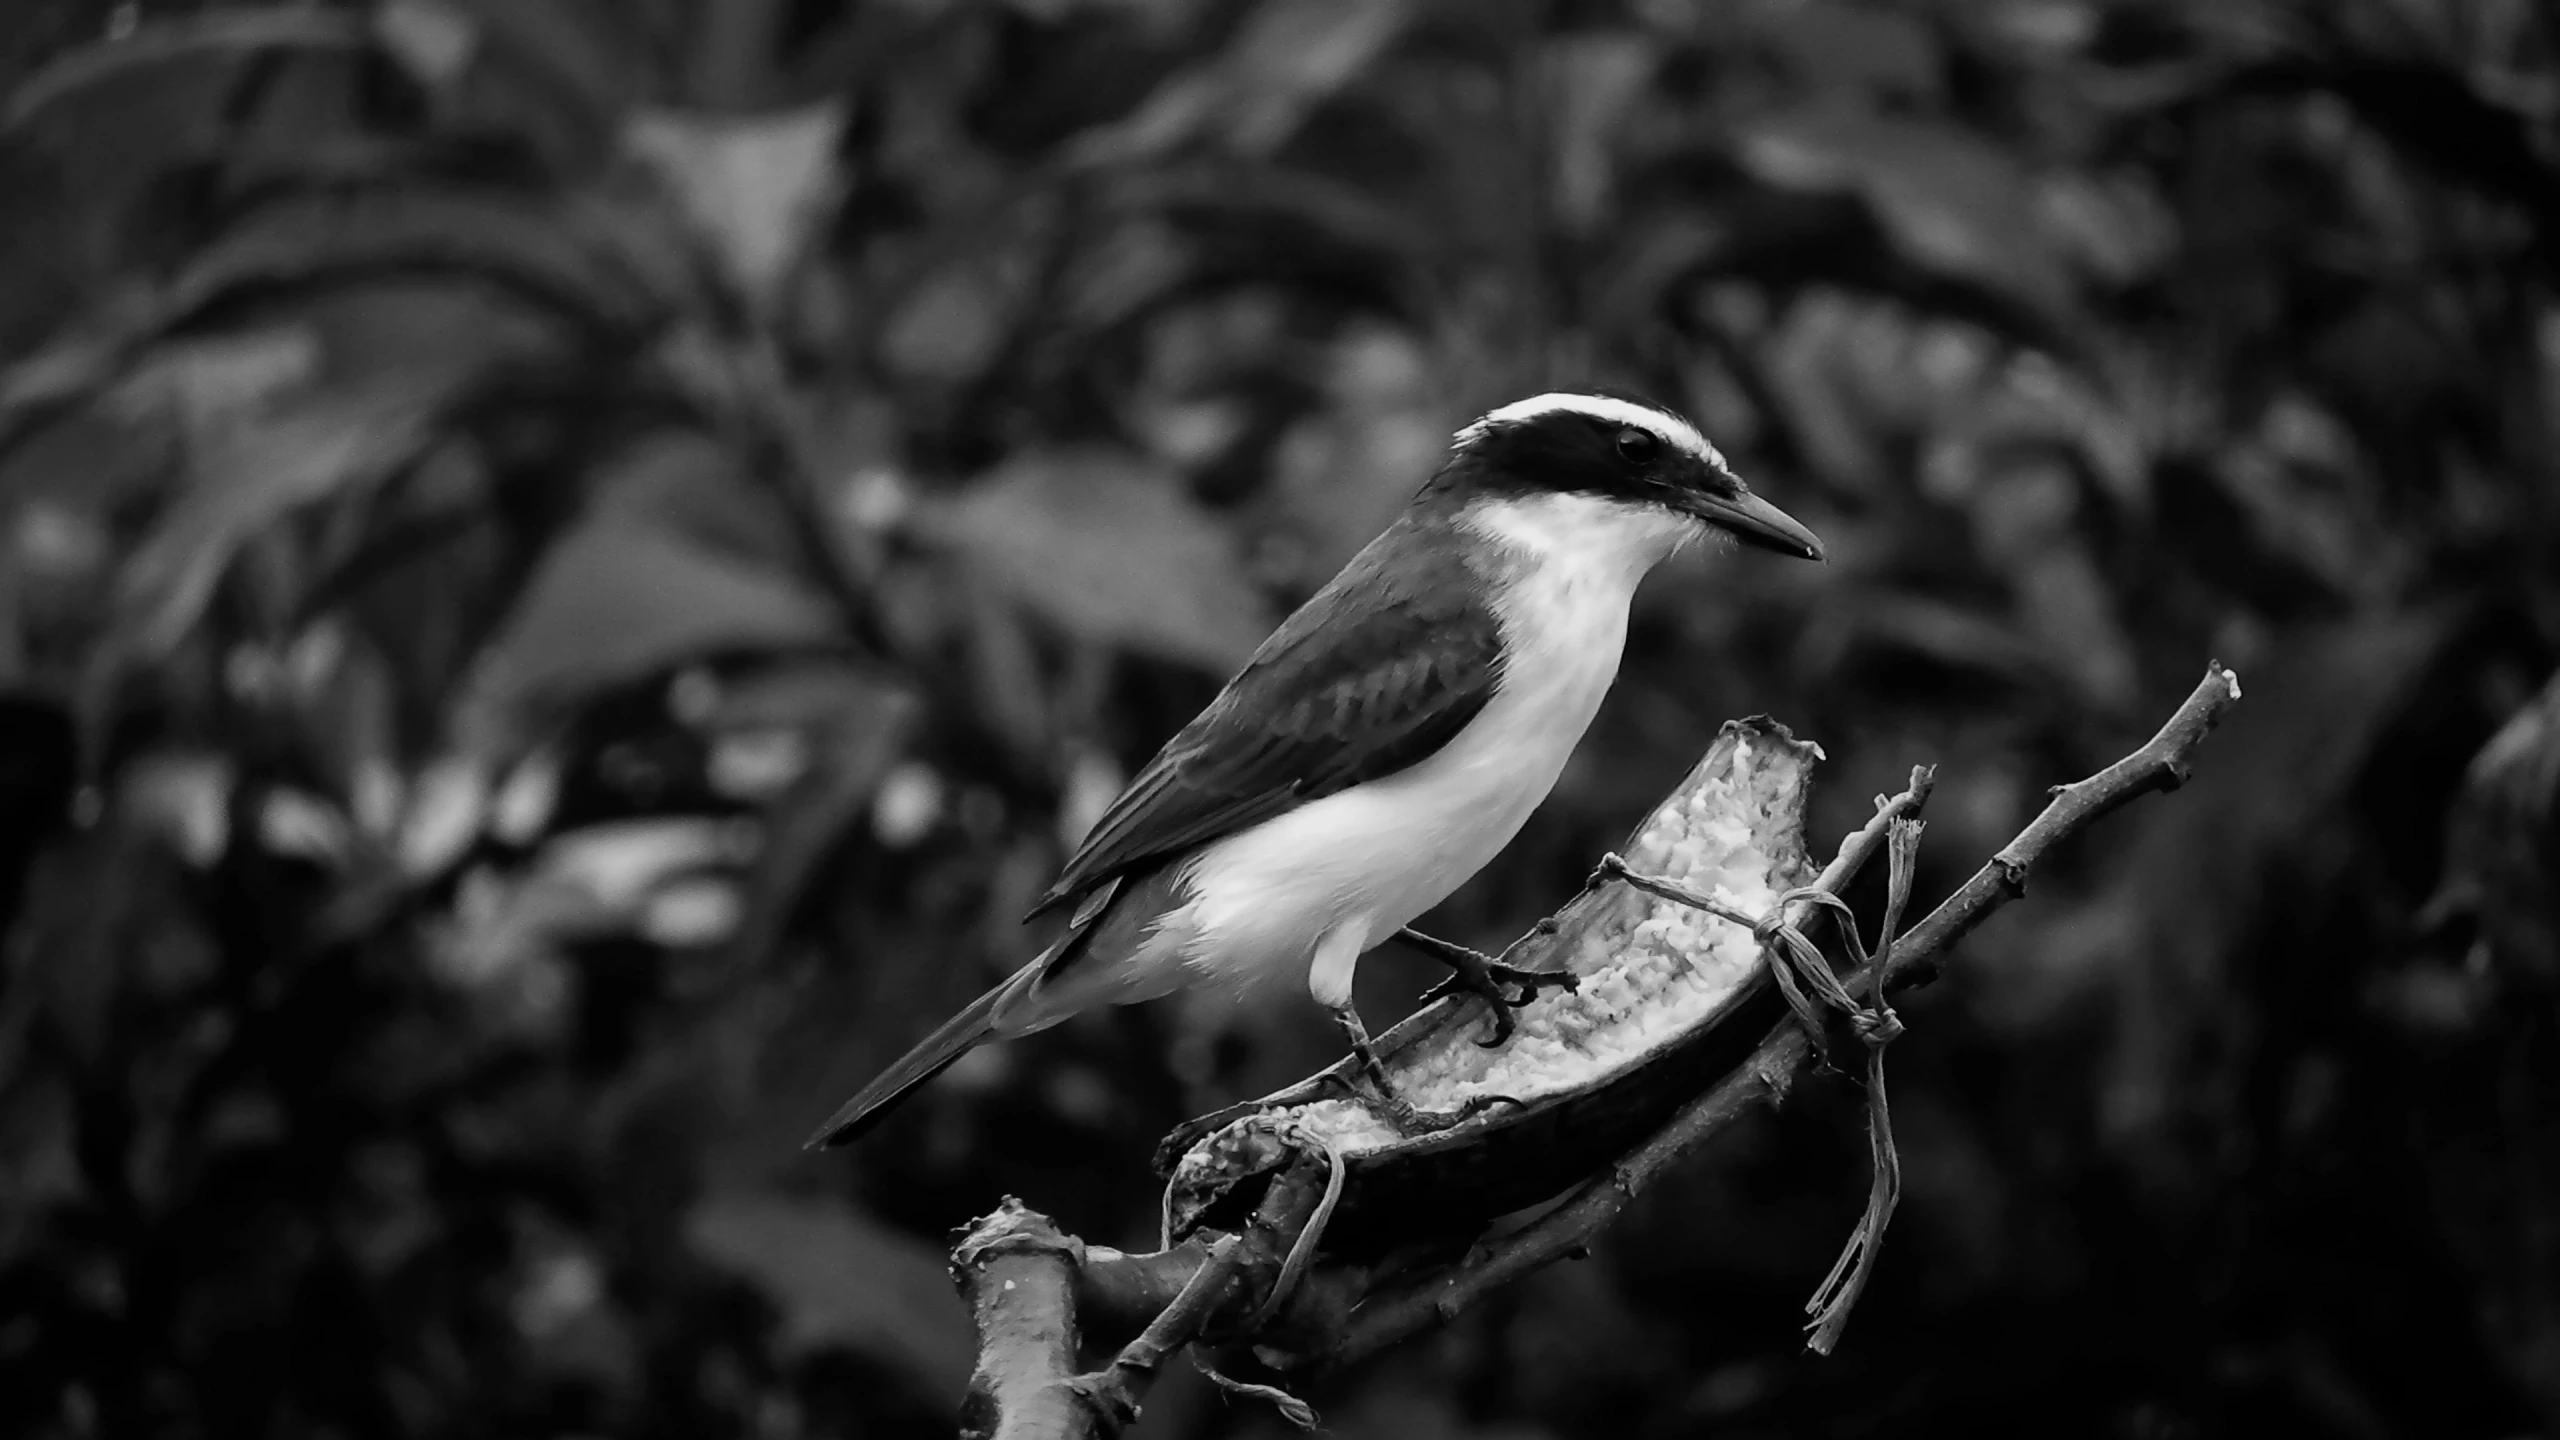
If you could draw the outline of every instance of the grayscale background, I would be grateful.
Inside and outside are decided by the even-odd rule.
[[[2560,14],[2532,0],[408,0],[297,4],[5,0],[0,56],[0,1434],[34,1437],[758,1437],[947,1435],[974,1343],[944,1274],[945,1233],[1015,1192],[1098,1244],[1152,1239],[1151,1146],[1172,1122],[1330,1061],[1338,1042],[1314,1006],[1255,1018],[1159,1004],[980,1052],[853,1152],[804,1157],[798,1141],[864,1077],[1031,952],[1017,918],[1122,779],[1421,482],[1470,415],[1558,384],[1622,384],[1692,413],[1747,479],[1827,539],[1829,564],[1691,555],[1647,584],[1618,686],[1547,808],[1429,927],[1493,947],[1557,904],[1732,716],[1766,711],[1826,747],[1813,835],[1823,849],[1920,761],[1940,765],[1919,889],[1934,901],[2070,781],[2137,744],[2218,656],[2249,691],[2185,788],[2097,826],[1905,1007],[1894,1094],[1909,1190],[1875,1283],[1833,1359],[1801,1354],[1797,1312],[1860,1210],[1867,1164],[1857,1089],[1825,1081],[1681,1168],[1594,1251],[1309,1396],[1346,1440],[1881,1436],[2522,1437],[2560,1428],[2560,927],[2550,889],[2560,724]],[[1150,1403],[1142,1437],[1287,1434],[1181,1370]],[[1390,953],[1365,964],[1360,1003],[1384,1024],[1436,975]]]

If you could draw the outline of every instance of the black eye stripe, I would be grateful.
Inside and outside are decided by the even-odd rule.
[[[1644,429],[1630,426],[1621,429],[1616,436],[1615,445],[1621,458],[1631,463],[1642,463],[1652,460],[1659,452],[1661,445],[1659,437]]]

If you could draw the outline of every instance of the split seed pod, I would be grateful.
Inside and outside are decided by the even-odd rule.
[[[1745,926],[1615,883],[1582,894],[1557,915],[1553,932],[1528,936],[1504,958],[1523,969],[1568,971],[1579,978],[1575,991],[1545,994],[1516,1014],[1519,1029],[1503,1047],[1482,1048],[1493,1022],[1485,1001],[1469,995],[1435,1002],[1379,1037],[1376,1049],[1399,1093],[1422,1111],[1480,1110],[1447,1130],[1407,1138],[1354,1093],[1351,1060],[1256,1102],[1244,1113],[1172,1150],[1164,1213],[1169,1243],[1204,1227],[1229,1228],[1294,1155],[1323,1155],[1340,1167],[1340,1193],[1324,1232],[1322,1250],[1338,1257],[1374,1255],[1403,1242],[1535,1204],[1568,1190],[1661,1125],[1683,1103],[1742,1060],[1780,1014],[1757,937]],[[1804,807],[1819,749],[1764,718],[1727,723],[1702,760],[1638,828],[1622,854],[1630,870],[1670,880],[1754,916],[1812,876],[1803,841]]]

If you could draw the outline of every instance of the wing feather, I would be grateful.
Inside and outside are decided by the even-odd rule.
[[[1326,588],[1289,618],[1204,711],[1162,748],[1098,821],[1032,913],[1340,790],[1408,768],[1444,747],[1486,706],[1499,682],[1503,654],[1499,623],[1455,548],[1437,544],[1407,519],[1373,542]]]

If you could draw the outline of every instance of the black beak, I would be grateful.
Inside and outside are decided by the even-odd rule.
[[[1695,490],[1682,495],[1684,508],[1697,517],[1734,535],[1741,542],[1799,558],[1821,561],[1826,557],[1822,543],[1812,531],[1773,505],[1744,489],[1728,496]]]

